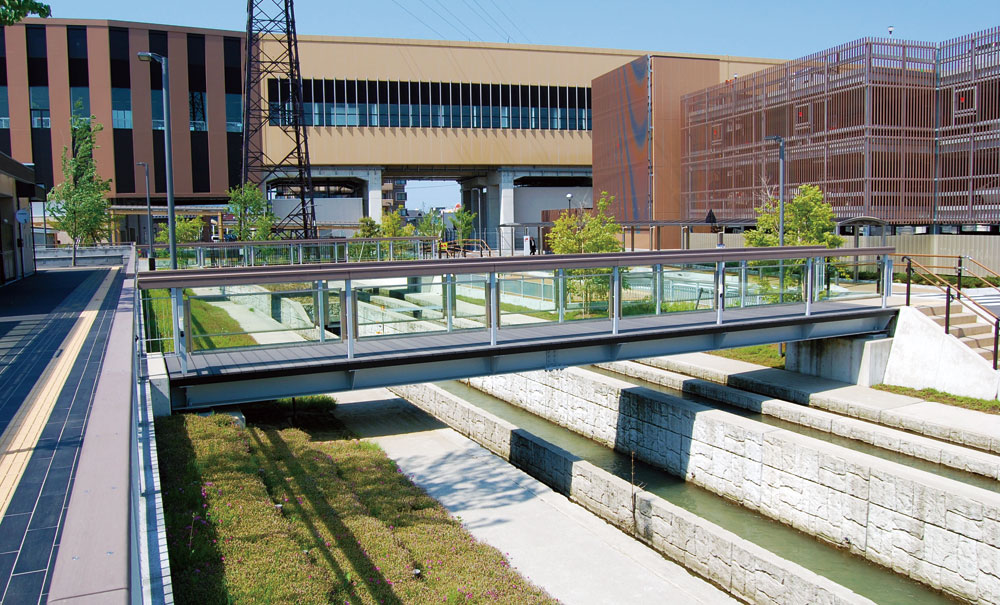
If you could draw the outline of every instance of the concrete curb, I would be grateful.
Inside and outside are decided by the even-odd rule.
[[[838,604],[871,602],[848,589],[759,547],[654,495],[633,487],[628,483],[561,449],[481,410],[434,386],[425,384],[395,387],[390,390],[567,496],[588,510],[733,595],[752,603],[819,603]]]

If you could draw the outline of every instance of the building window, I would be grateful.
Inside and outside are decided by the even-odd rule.
[[[116,129],[132,129],[131,90],[127,88],[112,88],[112,127]]]
[[[163,90],[152,89],[151,92],[151,103],[152,125],[152,130],[165,130],[165,121],[163,101]]]
[[[31,117],[31,124],[32,128],[50,128],[49,99],[49,92],[47,86],[31,86],[29,90]]]
[[[226,128],[227,132],[242,132],[243,126],[242,94],[236,94],[228,93],[225,95],[226,113]]]
[[[206,131],[207,127],[205,97],[205,93],[193,91],[189,93],[189,106],[190,118],[189,122],[191,131]]]
[[[10,129],[9,106],[7,90],[7,86],[0,86],[0,129]]]
[[[89,93],[89,87],[70,87],[70,104],[72,116],[76,119],[87,119],[91,116]]]

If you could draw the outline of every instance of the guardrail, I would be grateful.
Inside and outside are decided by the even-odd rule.
[[[367,238],[336,238],[312,240],[279,240],[203,242],[177,244],[178,269],[288,265],[352,262],[371,262],[405,260],[424,260],[439,257],[438,237],[410,236],[406,237]],[[168,246],[164,244],[154,244],[153,249],[159,265],[166,266]],[[142,256],[148,257],[148,245],[137,248]]]
[[[159,350],[179,357],[184,372],[190,355],[226,348],[343,342],[349,359],[354,357],[354,344],[361,339],[464,330],[488,330],[493,346],[501,327],[547,322],[556,323],[585,320],[609,320],[611,334],[618,334],[620,319],[690,311],[715,312],[716,323],[723,323],[725,309],[794,303],[803,305],[807,316],[816,301],[880,296],[885,307],[892,274],[891,247],[834,251],[820,247],[789,247],[783,248],[717,249],[600,254],[444,259],[421,261],[233,268],[145,272],[138,276],[138,287],[144,290],[147,324],[163,328],[144,332],[148,350]],[[868,281],[849,281],[848,260],[860,256],[877,257],[878,275]]]

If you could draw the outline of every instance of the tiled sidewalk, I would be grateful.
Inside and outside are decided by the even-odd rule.
[[[4,603],[44,603],[77,460],[96,382],[102,361],[113,309],[120,287],[119,279],[106,296],[51,412],[0,525],[0,599]],[[16,323],[17,327],[7,332],[14,332],[26,322],[30,325],[30,332],[22,328],[19,341],[0,355],[1,426],[5,428],[52,358],[61,353],[59,347],[108,271],[102,270],[44,272],[26,281],[24,290],[4,292],[5,305],[0,310],[0,326]]]

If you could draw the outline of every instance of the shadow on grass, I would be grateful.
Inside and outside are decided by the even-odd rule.
[[[360,599],[351,578],[353,571],[359,581],[363,582],[370,593],[382,603],[403,605],[378,568],[370,559],[358,538],[340,519],[340,512],[331,505],[314,481],[308,480],[317,469],[311,472],[304,468],[278,431],[274,429],[247,430],[254,447],[259,453],[260,462],[265,465],[263,477],[269,491],[274,499],[289,507],[311,537],[311,546],[317,550],[344,587],[352,602]],[[350,562],[352,570],[344,569],[330,552],[330,543],[323,539],[318,525],[296,496],[296,492],[304,494],[315,511],[317,517],[335,541],[337,547]],[[326,458],[317,458],[328,462],[325,471],[336,473],[336,466]],[[268,441],[260,438],[262,434]]]
[[[226,585],[221,553],[216,545],[218,538],[215,528],[203,515],[205,501],[201,488],[204,483],[199,467],[210,467],[218,463],[217,456],[205,456],[199,462],[182,414],[156,419],[157,449],[161,460],[171,462],[160,466],[167,541],[171,570],[173,593],[177,603],[227,603],[231,601]]]

